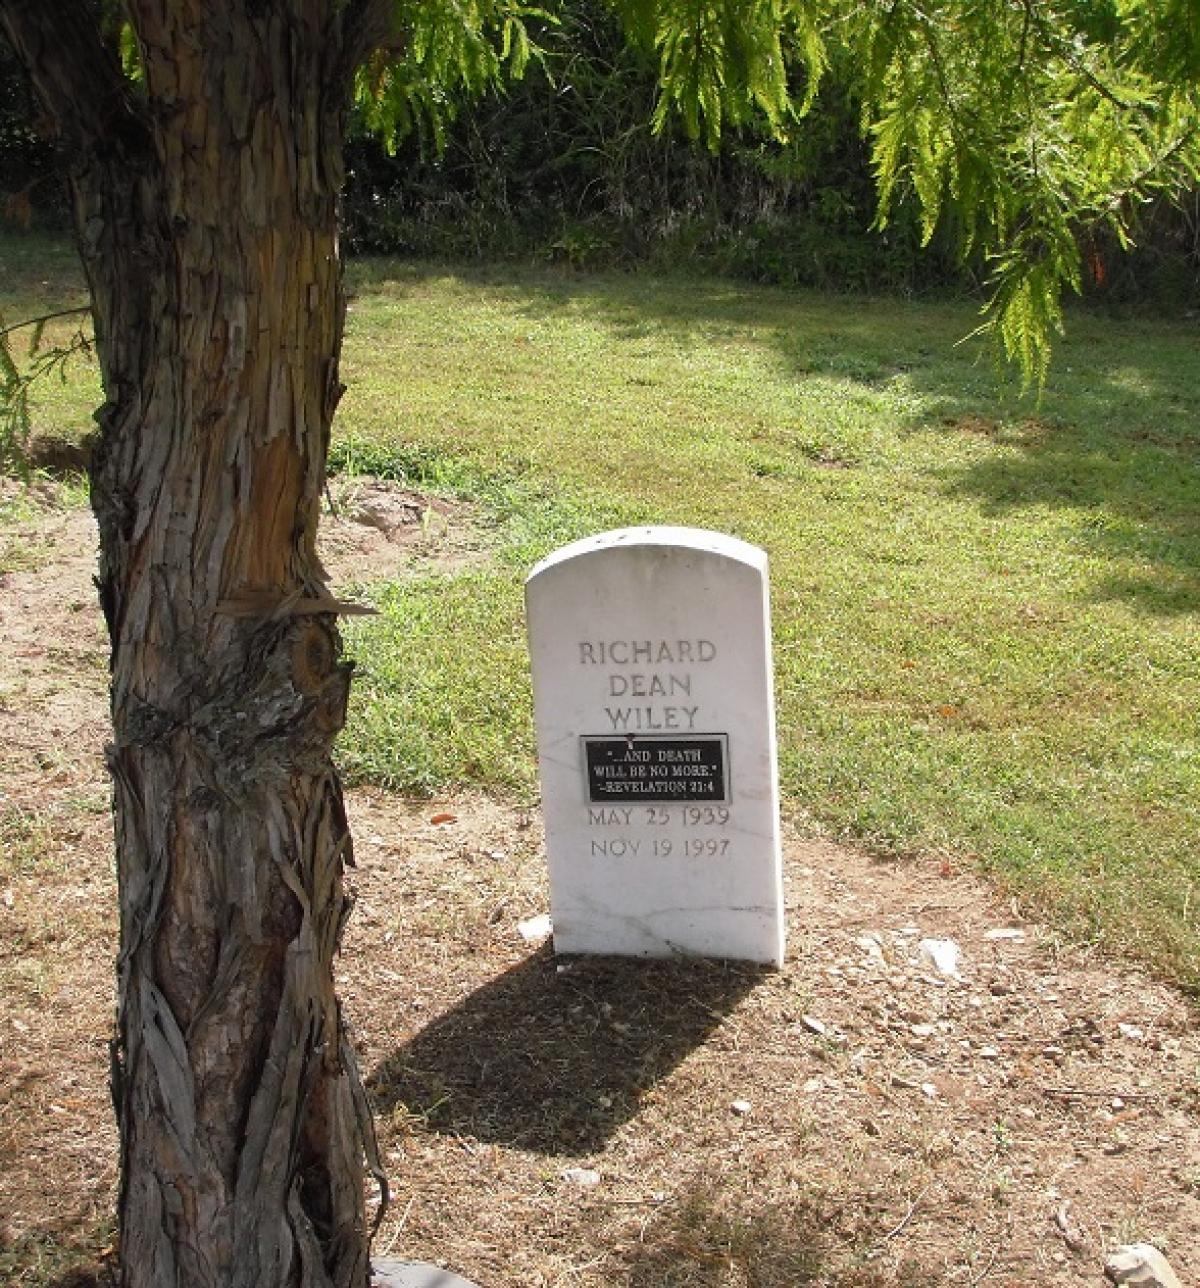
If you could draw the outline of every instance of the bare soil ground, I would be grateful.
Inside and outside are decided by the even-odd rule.
[[[518,923],[548,907],[538,814],[478,796],[415,802],[365,790],[351,794],[359,899],[339,971],[391,1178],[392,1200],[375,1248],[379,1255],[442,1262],[488,1288],[577,1285],[889,1288],[922,1285],[1100,1285],[1105,1255],[1122,1242],[1151,1241],[1167,1253],[1183,1284],[1200,1284],[1200,1044],[1195,1007],[1171,988],[1115,961],[1066,945],[978,877],[939,858],[893,865],[786,830],[790,947],[782,972],[705,962],[560,961],[522,936]],[[70,1285],[108,1281],[116,1145],[106,1087],[116,909],[104,770],[106,651],[92,588],[94,533],[86,514],[49,505],[3,537],[22,551],[0,583],[0,1283]],[[325,554],[336,585],[403,574],[406,567],[472,557],[467,515],[368,485],[363,509],[348,502],[328,527]],[[959,975],[942,974],[921,940],[954,940]]]

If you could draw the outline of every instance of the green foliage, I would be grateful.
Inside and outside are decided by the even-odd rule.
[[[1061,296],[1082,287],[1080,246],[1106,230],[1127,247],[1135,233],[1137,210],[1156,195],[1187,190],[1200,176],[1200,93],[1190,69],[1196,20],[1182,21],[1177,36],[1166,36],[1163,6],[1134,2],[1088,5],[1027,0],[1017,5],[951,2],[918,5],[901,0],[892,7],[862,6],[847,25],[846,36],[864,52],[861,92],[880,188],[879,223],[885,225],[897,194],[910,187],[920,200],[926,237],[949,209],[960,224],[962,250],[980,249],[989,262],[991,291],[985,321],[1029,381],[1045,382],[1053,336],[1061,329]]]
[[[436,0],[408,0],[397,6],[395,41],[374,52],[356,74],[354,100],[361,127],[381,137],[390,150],[401,136],[415,130],[429,137],[439,151],[444,145],[446,126],[465,100],[499,84],[503,76],[519,79],[540,51],[528,28],[531,22],[554,23],[547,10],[506,0],[469,0],[449,5]]]
[[[63,215],[60,185],[57,181],[55,152],[39,135],[35,125],[37,113],[24,75],[8,45],[0,26],[0,227],[27,229],[36,223],[62,225]]]
[[[1193,0],[1028,0],[1002,5],[983,0],[907,0],[864,4],[838,0],[608,0],[632,40],[654,59],[659,90],[648,120],[661,135],[677,120],[685,134],[715,150],[731,132],[754,131],[780,149],[802,130],[824,75],[837,76],[860,112],[878,182],[877,228],[886,229],[913,201],[926,244],[941,226],[950,226],[963,256],[984,261],[989,289],[983,324],[1028,383],[1044,384],[1052,345],[1061,330],[1063,296],[1082,289],[1084,252],[1108,238],[1127,248],[1136,236],[1139,212],[1153,199],[1189,191],[1200,177],[1200,25]],[[440,148],[458,90],[476,92],[498,82],[506,67],[519,76],[538,47],[530,40],[525,20],[551,21],[545,13],[480,3],[465,6],[411,5],[402,9],[409,36],[399,63],[382,53],[360,78],[360,102],[366,124],[389,135],[427,122]],[[579,260],[582,242],[577,234],[564,244],[567,260]],[[562,4],[555,18],[569,17],[575,8]]]
[[[44,379],[57,376],[62,385],[67,383],[69,366],[76,357],[92,358],[93,338],[80,328],[68,341],[45,343],[46,324],[57,317],[79,314],[87,309],[71,309],[7,325],[0,311],[0,466],[26,469],[32,429],[30,394]],[[30,336],[25,360],[20,366],[11,346],[11,337],[21,330],[29,330]]]
[[[542,258],[577,270],[651,264],[712,271],[751,280],[834,289],[915,291],[950,285],[960,289],[967,277],[950,248],[950,233],[940,231],[933,246],[921,248],[913,202],[898,208],[883,235],[870,232],[875,202],[868,151],[858,132],[859,110],[838,67],[830,68],[813,108],[783,142],[767,139],[749,125],[725,128],[716,152],[690,140],[678,122],[651,130],[659,83],[654,51],[630,47],[613,16],[598,2],[573,4],[557,26],[538,35],[543,56],[520,83],[490,92],[446,126],[442,152],[430,154],[415,136],[400,141],[390,159],[361,134],[350,145],[346,243],[359,251],[457,259]]]
[[[811,6],[787,4],[782,0],[757,0],[748,4],[733,0],[684,0],[680,3],[659,4],[653,42],[659,58],[660,98],[653,117],[654,129],[661,129],[673,115],[681,119],[689,138],[704,137],[710,148],[716,149],[726,124],[740,126],[760,115],[769,133],[782,137],[791,123],[811,105],[824,67],[825,53]],[[800,68],[807,85],[799,106],[794,102],[789,81],[789,64]],[[634,11],[633,30],[645,28],[645,18]]]

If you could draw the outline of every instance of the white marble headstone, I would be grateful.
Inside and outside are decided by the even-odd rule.
[[[570,544],[543,560],[528,576],[526,595],[535,709],[550,876],[555,952],[664,956],[678,953],[781,964],[785,948],[766,554],[756,547],[722,534],[688,528],[650,527],[618,530]]]

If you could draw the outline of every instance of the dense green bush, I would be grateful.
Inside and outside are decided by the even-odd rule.
[[[876,196],[865,146],[858,131],[858,108],[831,77],[816,106],[783,146],[732,130],[717,153],[669,129],[656,136],[650,128],[656,93],[654,64],[623,42],[611,16],[598,6],[581,6],[562,25],[539,33],[546,56],[519,82],[462,112],[448,126],[440,153],[421,135],[409,136],[391,156],[378,144],[360,137],[351,144],[346,225],[351,246],[361,251],[473,258],[538,255],[576,267],[639,263],[703,265],[756,280],[837,288],[906,290],[965,279],[946,242],[926,251],[920,247],[916,220],[903,206],[884,239],[871,232]]]
[[[645,55],[626,46],[608,10],[594,4],[575,6],[561,24],[538,33],[545,54],[520,81],[465,108],[447,124],[439,151],[427,135],[411,134],[391,155],[363,132],[351,143],[347,206],[348,244],[359,251],[443,258],[544,258],[577,268],[649,263],[656,267],[697,266],[760,282],[838,289],[904,292],[973,287],[984,274],[983,265],[959,261],[954,228],[940,225],[930,246],[923,246],[915,200],[900,194],[884,234],[875,231],[876,190],[858,105],[843,88],[853,79],[832,67],[812,110],[795,125],[785,145],[730,129],[715,154],[669,127],[657,136],[650,127],[656,94],[655,67]],[[1200,197],[1193,196],[1185,208],[1159,203],[1142,211],[1136,247],[1124,251],[1110,237],[1085,245],[1085,292],[1117,307],[1148,306],[1177,311],[1200,303]]]

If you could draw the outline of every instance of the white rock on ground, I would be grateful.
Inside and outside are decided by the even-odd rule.
[[[1183,1288],[1182,1284],[1161,1252],[1152,1245],[1144,1243],[1122,1246],[1106,1262],[1105,1275],[1114,1285],[1131,1285],[1135,1288]]]
[[[522,920],[518,923],[518,931],[523,939],[529,943],[544,941],[552,932],[552,923],[549,914],[542,914]]]
[[[923,938],[918,945],[918,950],[922,957],[930,962],[943,976],[959,979],[959,965],[960,950],[957,942],[947,939]]]

